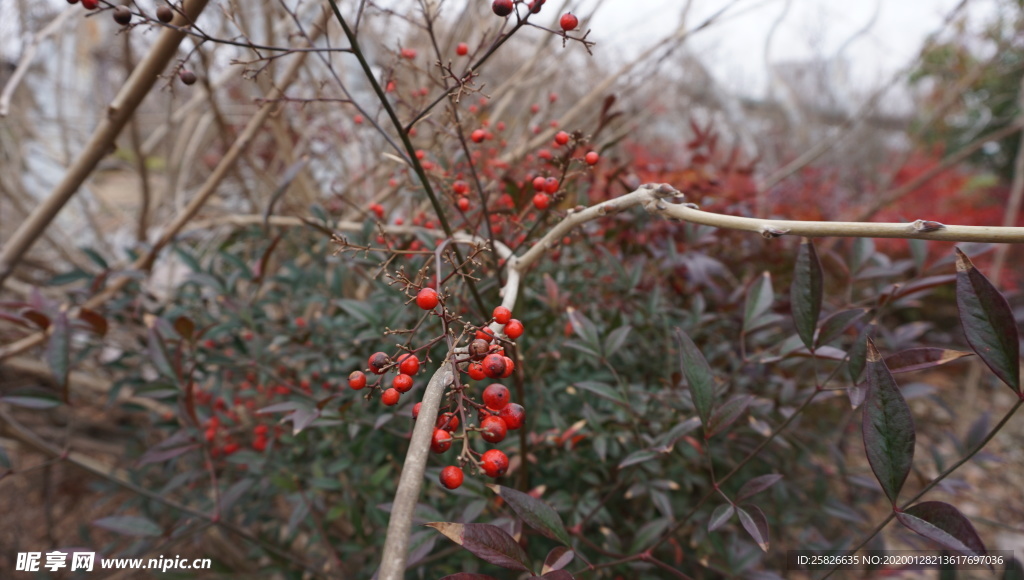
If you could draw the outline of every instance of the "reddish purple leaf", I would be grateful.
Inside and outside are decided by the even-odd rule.
[[[523,522],[547,537],[569,546],[571,541],[558,513],[546,503],[525,493],[499,485],[487,485],[491,490],[504,499]]]
[[[911,467],[916,437],[913,421],[909,408],[880,354],[870,339],[867,342],[867,375],[868,391],[863,411],[862,422],[863,438],[868,459],[873,471],[883,490],[894,505]]]
[[[769,547],[769,528],[767,519],[762,510],[755,505],[749,504],[741,506],[737,506],[736,510],[742,525],[762,550],[767,553]]]
[[[739,395],[731,399],[723,404],[715,410],[710,419],[706,437],[709,438],[720,432],[738,419],[747,408],[754,398],[749,395]]]
[[[109,327],[106,318],[99,313],[93,310],[85,308],[81,308],[78,314],[78,318],[87,324],[92,330],[94,332],[101,337],[105,336]]]
[[[784,477],[780,474],[767,474],[753,478],[745,483],[739,491],[736,497],[737,502],[742,501],[757,494],[772,486]]]
[[[814,350],[814,336],[820,314],[823,290],[823,277],[821,265],[813,244],[809,238],[803,238],[800,244],[794,270],[794,275],[790,291],[792,314],[797,332],[805,346],[810,350]]]
[[[20,316],[32,322],[41,329],[44,330],[48,329],[51,323],[50,318],[38,310],[30,308],[19,312]]]
[[[488,524],[462,524],[447,522],[432,522],[424,525],[435,529],[470,552],[490,563],[510,569],[530,572],[528,557],[515,539],[502,529],[496,526]]]
[[[703,355],[690,338],[681,329],[677,329],[675,334],[679,343],[682,372],[687,380],[694,406],[706,430],[708,429],[714,400],[714,383],[713,374],[709,365]]]
[[[542,574],[546,574],[550,572],[560,570],[573,561],[575,554],[571,549],[563,546],[557,546],[548,553],[545,559],[542,569]]]
[[[866,314],[868,310],[864,308],[856,308],[837,312],[829,316],[823,321],[816,340],[817,346],[825,345],[837,338]]]
[[[713,532],[728,522],[734,514],[736,510],[733,504],[723,504],[716,507],[708,521],[708,531]]]
[[[571,573],[564,570],[556,570],[546,573],[539,577],[540,578],[548,580],[575,580]]]
[[[489,575],[472,573],[460,573],[449,575],[442,578],[439,580],[499,580]]]
[[[178,335],[182,338],[188,341],[192,341],[195,333],[195,324],[191,319],[185,316],[180,316],[175,319],[173,326]]]
[[[944,502],[930,501],[917,504],[902,512],[897,512],[896,517],[902,524],[915,532],[936,542],[948,549],[953,550],[965,555],[986,555],[986,548],[969,520],[953,506]]]
[[[956,292],[959,315],[968,344],[1000,379],[1017,393],[1021,392],[1019,368],[1018,332],[1015,318],[1005,298],[959,249],[955,249],[957,260],[957,277]]]
[[[973,352],[930,347],[907,349],[886,357],[884,361],[892,374],[920,370],[942,365],[966,356],[973,356]]]

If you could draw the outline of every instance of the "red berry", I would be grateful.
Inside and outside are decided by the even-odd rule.
[[[255,451],[261,452],[265,450],[267,445],[267,440],[265,436],[259,436],[253,441],[252,446]]]
[[[492,443],[498,443],[505,439],[507,432],[507,426],[504,420],[497,416],[492,415],[484,419],[481,423],[481,437],[486,441]]]
[[[497,383],[493,383],[484,389],[482,397],[485,405],[490,409],[494,411],[499,411],[509,404],[510,398],[510,394],[508,388],[503,385]]]
[[[505,371],[501,376],[501,378],[507,378],[511,376],[514,371],[515,365],[513,360],[509,357],[505,356],[504,358],[506,367],[505,366]]]
[[[399,402],[400,396],[400,392],[393,388],[389,388],[384,391],[381,396],[381,400],[384,405],[389,406],[393,406]]]
[[[191,71],[187,69],[182,69],[179,73],[179,77],[183,84],[188,85],[192,85],[196,82],[197,78],[195,74]],[[86,0],[83,0],[83,6],[86,5]]]
[[[486,132],[481,129],[476,129],[471,134],[471,140],[475,143],[480,143],[484,141],[486,137]]]
[[[236,452],[240,449],[240,445],[236,442],[232,442],[226,444],[223,449],[224,455],[230,455]],[[83,0],[83,5],[85,1]]]
[[[506,365],[505,361],[505,357],[499,354],[491,354],[484,358],[482,365],[484,372],[487,377],[494,379],[500,378],[504,374]]]
[[[460,423],[458,416],[451,412],[445,412],[438,416],[435,424],[436,428],[443,429],[449,432],[453,432],[457,430]]]
[[[456,54],[460,56],[464,56],[468,54],[468,45],[465,43],[459,43],[456,48]]]
[[[533,0],[528,4],[531,13],[540,13],[541,9],[545,2],[545,0]]]
[[[450,433],[443,429],[435,429],[432,437],[431,450],[435,453],[442,453],[448,450],[452,444],[452,439]]]
[[[452,188],[454,193],[458,195],[466,195],[469,191],[469,187],[466,182],[461,180],[456,180],[453,184]]]
[[[422,402],[418,402],[413,406],[412,413],[412,417],[414,420],[417,418],[420,411],[421,405],[422,407]]]
[[[456,489],[462,485],[464,478],[464,474],[461,468],[454,466],[447,466],[441,470],[440,477],[439,476],[440,483],[449,489]]]
[[[379,375],[384,373],[384,368],[391,363],[391,361],[387,354],[382,352],[377,352],[370,356],[368,360],[368,366],[372,372]]]
[[[533,188],[537,191],[543,191],[546,181],[544,177],[538,176],[533,179],[532,184]]]
[[[351,373],[348,378],[348,384],[351,389],[356,390],[363,389],[367,383],[366,375],[362,371],[356,370]]]
[[[485,340],[489,342],[493,340],[495,334],[489,328],[483,327],[478,330],[475,335],[475,338]]]
[[[378,219],[383,219],[384,215],[384,210],[383,206],[377,203],[369,205],[369,210],[375,214]]]
[[[522,427],[525,422],[525,410],[522,405],[515,403],[510,403],[499,411],[499,416],[505,421],[506,425],[509,430],[516,430]]]
[[[81,3],[83,7],[89,10],[93,10],[97,8],[99,4],[99,0],[82,0]]]
[[[412,387],[414,382],[412,377],[403,373],[397,375],[393,380],[393,388],[400,393],[408,392]]]
[[[505,333],[510,339],[515,340],[519,338],[524,332],[524,327],[521,321],[516,319],[512,319],[505,325],[504,330]]]
[[[554,140],[557,145],[562,146],[566,145],[569,141],[570,137],[565,131],[560,131],[554,136]]]
[[[437,292],[431,288],[423,288],[418,293],[415,300],[419,307],[424,310],[433,310],[438,305],[439,301]]]
[[[400,372],[410,376],[417,374],[420,369],[420,361],[416,355],[407,353],[402,355],[398,358]]]
[[[495,14],[502,17],[508,16],[513,10],[513,0],[495,0],[492,4],[492,9]]]
[[[481,467],[488,476],[495,478],[501,476],[507,471],[509,462],[507,457],[504,452],[496,449],[492,449],[483,453],[481,460]]]
[[[408,59],[410,60],[415,58],[417,54],[416,49],[406,48],[401,50],[400,54],[402,58]]]
[[[565,31],[569,31],[573,30],[577,27],[579,23],[578,18],[574,15],[570,13],[566,13],[561,16],[559,22],[561,28]]]
[[[545,181],[544,187],[544,191],[549,194],[553,194],[557,192],[559,187],[559,183],[557,179],[553,177],[548,177]]]
[[[600,157],[598,153],[594,151],[589,151],[585,156],[585,162],[590,165],[594,165],[598,163]]]
[[[550,197],[545,193],[538,193],[533,196],[532,201],[535,208],[542,211],[547,209],[550,204]]]
[[[468,373],[470,377],[474,380],[482,380],[486,378],[486,374],[481,363],[477,362],[471,362],[468,367]]]
[[[470,203],[468,199],[462,196],[457,202],[457,206],[459,210],[464,212],[469,210],[470,206]]]
[[[492,315],[494,321],[500,324],[506,324],[510,320],[512,315],[511,311],[507,308],[503,306],[498,306],[493,310]]]

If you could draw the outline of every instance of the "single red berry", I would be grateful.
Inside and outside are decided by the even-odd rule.
[[[412,413],[412,417],[414,420],[418,417],[422,404],[422,402],[418,402],[413,406]]]
[[[566,145],[569,141],[570,137],[565,131],[560,131],[554,135],[554,140],[557,145],[562,146]]]
[[[179,77],[182,83],[186,85],[192,85],[196,82],[197,78],[195,74],[191,71],[187,69],[182,69],[179,73]],[[85,5],[85,0],[83,0],[83,5]]]
[[[400,397],[400,392],[393,388],[389,388],[384,390],[381,396],[381,400],[384,405],[388,406],[392,406],[396,405],[399,401]]]
[[[168,23],[172,21],[174,16],[174,12],[168,5],[162,5],[157,8],[156,13],[157,17],[160,21],[164,23]]]
[[[497,383],[493,383],[484,389],[482,397],[485,405],[492,411],[499,411],[509,404],[510,398],[510,394],[508,388],[501,384]]]
[[[367,383],[366,375],[362,371],[356,370],[351,373],[348,378],[348,384],[351,389],[356,390],[363,389]]]
[[[501,376],[501,378],[507,378],[513,374],[515,366],[514,361],[510,357],[506,356],[504,358],[506,366],[505,371]]]
[[[540,13],[541,9],[545,2],[545,0],[533,0],[528,4],[531,13]]]
[[[489,342],[493,340],[494,336],[493,331],[486,327],[482,327],[475,333],[475,338],[485,340]]]
[[[470,203],[467,197],[460,197],[457,202],[457,206],[460,211],[465,212],[470,209]]]
[[[267,446],[267,440],[265,436],[260,436],[253,441],[252,446],[255,451],[261,452],[265,450]]]
[[[544,192],[549,194],[553,194],[557,192],[559,187],[559,182],[556,178],[552,177],[548,177],[545,181],[544,188]]]
[[[495,14],[502,17],[508,16],[513,10],[513,0],[495,0],[492,4],[492,9]]]
[[[509,430],[516,430],[522,427],[525,422],[525,410],[523,406],[517,403],[510,403],[499,411],[499,416],[505,421],[506,425]]]
[[[476,380],[482,380],[486,378],[486,374],[481,363],[477,362],[471,362],[468,366],[468,373],[471,379]]]
[[[132,14],[129,8],[126,6],[121,5],[116,7],[113,12],[113,18],[115,22],[121,25],[126,25],[130,23],[132,18]]]
[[[456,48],[456,54],[460,56],[464,56],[468,54],[468,45],[465,43],[459,43]]]
[[[553,157],[552,153],[547,149],[542,149],[537,152],[537,157],[546,161],[552,161]]]
[[[594,165],[598,163],[600,159],[600,157],[598,153],[594,151],[589,151],[585,156],[585,162],[590,165]]]
[[[490,354],[482,361],[483,370],[487,377],[494,379],[500,378],[504,374],[506,364],[503,356],[498,354]]]
[[[306,321],[303,317],[299,316],[294,319],[294,323],[297,327],[302,328],[306,326]]]
[[[230,455],[236,452],[240,449],[240,445],[236,442],[231,442],[224,445],[223,451],[224,455]],[[83,0],[83,5],[85,1]]]
[[[537,191],[543,191],[546,181],[544,177],[538,176],[533,179],[532,184],[533,188]]]
[[[516,319],[512,319],[505,325],[504,330],[505,333],[510,339],[515,340],[519,338],[524,332],[524,327],[521,321]]]
[[[417,50],[409,48],[405,48],[400,51],[401,57],[410,60],[415,59],[417,55]]]
[[[454,193],[458,195],[466,195],[469,191],[469,187],[467,183],[461,180],[458,180],[453,183],[452,188]]]
[[[448,450],[452,444],[452,439],[450,433],[443,429],[435,429],[432,437],[431,450],[435,453],[442,453]]]
[[[419,307],[424,310],[432,310],[439,304],[438,293],[433,288],[423,288],[418,292],[415,300]]]
[[[496,478],[502,475],[507,471],[509,462],[505,453],[500,450],[492,449],[483,453],[481,460],[481,467],[486,474],[491,477]]]
[[[370,356],[368,360],[368,368],[375,374],[384,374],[384,368],[389,365],[391,361],[387,354],[382,352],[377,352]]]
[[[401,373],[394,377],[392,387],[400,393],[408,392],[413,387],[413,378],[407,374]]]
[[[486,132],[481,129],[476,129],[471,134],[471,140],[475,143],[480,143],[484,141],[486,137]]]
[[[492,315],[494,321],[500,324],[505,324],[511,319],[512,313],[509,309],[503,306],[498,306],[493,310]]]
[[[410,376],[415,375],[420,371],[420,362],[417,355],[407,353],[402,355],[398,359],[400,372]]]
[[[460,421],[457,415],[451,412],[446,412],[439,415],[435,424],[436,428],[443,429],[449,432],[455,432],[460,424]]]
[[[550,197],[545,193],[538,193],[533,196],[532,201],[535,208],[542,211],[547,209],[550,204]]]
[[[569,31],[573,30],[577,27],[579,23],[578,18],[574,15],[570,13],[566,13],[561,16],[559,23],[561,28],[565,31]]]
[[[378,219],[383,219],[384,215],[384,210],[383,206],[377,203],[369,205],[369,210],[375,214]]]
[[[507,426],[504,420],[497,416],[492,415],[484,419],[481,423],[481,437],[486,441],[492,443],[498,443],[505,439],[507,432]]]
[[[462,469],[457,466],[453,466],[449,465],[442,469],[439,479],[441,484],[450,489],[455,489],[461,486],[464,480],[464,474]]]
[[[84,8],[89,10],[93,10],[97,8],[99,4],[99,0],[81,0],[81,3]]]

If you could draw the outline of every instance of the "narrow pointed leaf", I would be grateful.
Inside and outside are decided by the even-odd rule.
[[[964,253],[955,248],[957,261],[956,292],[959,315],[968,344],[1000,379],[1016,392],[1021,393],[1019,368],[1018,331],[1014,316],[1006,300],[984,275],[976,269]]]
[[[472,573],[467,573],[461,572],[455,574],[449,575],[442,578],[439,580],[499,580],[491,575]]]
[[[553,571],[560,570],[564,568],[573,561],[575,554],[572,549],[562,546],[557,546],[550,551],[546,557],[542,569],[542,574],[546,574]]]
[[[174,322],[173,327],[180,337],[188,341],[192,341],[195,331],[195,324],[189,317],[183,316],[178,316]]]
[[[546,503],[523,492],[499,485],[487,485],[490,489],[505,500],[521,520],[532,528],[549,538],[570,546],[571,542],[567,531],[558,513]]]
[[[537,577],[533,577],[545,580],[575,580],[571,573],[564,570],[554,570]]]
[[[163,534],[162,528],[155,522],[147,518],[139,516],[112,516],[96,520],[91,523],[95,526],[100,527],[123,535],[144,537],[147,536],[151,537],[160,536]]]
[[[751,286],[747,295],[745,306],[743,325],[743,331],[747,332],[754,328],[760,317],[770,309],[774,296],[774,291],[772,285],[770,272],[764,271]]]
[[[66,311],[62,311],[54,318],[52,326],[52,333],[49,338],[46,351],[46,360],[55,381],[62,392],[66,391],[70,372],[70,327]]]
[[[869,310],[862,308],[853,309],[836,312],[825,319],[822,323],[820,332],[818,334],[816,343],[819,347],[829,343],[837,338],[866,314]]]
[[[916,435],[913,420],[908,406],[879,352],[869,339],[867,343],[867,371],[868,393],[864,404],[862,420],[863,438],[868,459],[875,476],[889,499],[894,504],[910,470],[913,458]]]
[[[764,552],[767,552],[769,548],[769,528],[767,519],[761,509],[754,505],[748,504],[736,508],[740,521],[744,528]]]
[[[509,569],[530,572],[528,557],[516,540],[501,528],[488,524],[461,524],[446,522],[432,522],[424,525],[435,529],[470,552],[490,563]]]
[[[852,346],[850,350],[847,371],[852,382],[857,383],[859,380],[866,364],[866,348],[867,340],[872,336],[876,322],[873,321],[864,327],[859,335],[857,340]]]
[[[97,312],[93,310],[85,308],[81,308],[77,317],[88,325],[90,329],[102,338],[106,335],[109,327],[106,318]]]
[[[742,501],[751,497],[767,489],[779,481],[784,477],[780,474],[767,474],[761,476],[755,477],[745,483],[737,494],[736,501]]]
[[[749,395],[739,395],[731,399],[715,409],[709,421],[707,432],[707,437],[709,438],[722,431],[738,419],[746,410],[754,398]]]
[[[910,372],[940,366],[966,356],[973,356],[973,352],[930,347],[907,349],[884,358],[885,362],[891,373]]]
[[[711,516],[708,522],[708,531],[712,532],[718,529],[727,523],[735,513],[735,507],[731,504],[723,504],[716,507]]]
[[[158,332],[154,326],[149,326],[148,332],[147,350],[151,361],[157,369],[160,374],[166,378],[176,380],[176,375],[171,364],[169,355],[163,338]]]
[[[820,313],[823,289],[823,279],[822,268],[812,242],[808,238],[803,238],[800,245],[794,270],[794,277],[791,287],[791,303],[793,319],[798,333],[805,346],[813,351],[814,345],[814,335]]]
[[[604,353],[606,357],[610,357],[624,345],[626,340],[632,329],[631,325],[624,325],[609,333],[604,342]]]
[[[618,464],[618,468],[622,469],[629,466],[645,462],[658,456],[660,454],[656,451],[651,449],[642,449],[633,452],[628,455]]]
[[[714,383],[711,369],[703,355],[690,338],[682,330],[677,329],[676,336],[679,343],[682,371],[687,380],[694,405],[704,427],[708,429],[714,402]]]
[[[917,504],[896,515],[900,523],[917,533],[930,539],[949,549],[965,555],[986,555],[986,548],[970,521],[952,505],[937,501],[930,501]]]

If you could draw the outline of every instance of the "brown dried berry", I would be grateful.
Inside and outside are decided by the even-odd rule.
[[[113,18],[115,22],[121,25],[127,25],[131,22],[132,16],[130,9],[125,6],[119,6],[114,9],[113,14]]]
[[[481,360],[489,353],[490,346],[487,340],[477,338],[470,343],[469,352],[473,360]]]
[[[192,85],[196,82],[197,78],[195,74],[191,71],[186,69],[182,69],[179,74],[180,80],[186,85]]]
[[[165,5],[162,5],[157,8],[156,13],[157,17],[160,21],[164,23],[168,23],[172,21],[174,17],[174,11],[170,7]]]

